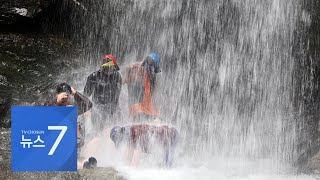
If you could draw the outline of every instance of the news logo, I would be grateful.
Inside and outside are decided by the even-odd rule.
[[[76,171],[77,169],[77,108],[73,107],[45,106],[47,107],[17,106],[12,106],[12,122],[11,137],[12,159],[12,171],[16,172],[19,171]]]

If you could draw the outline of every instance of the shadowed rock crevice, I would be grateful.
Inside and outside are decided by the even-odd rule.
[[[293,52],[297,60],[294,76],[296,84],[295,85],[294,97],[295,97],[294,101],[295,111],[297,112],[296,116],[297,128],[296,126],[297,140],[297,159],[296,164],[298,172],[310,174],[319,174],[320,170],[320,166],[316,164],[319,162],[320,138],[319,118],[320,114],[319,111],[320,103],[320,55],[319,51],[320,45],[320,2],[316,0],[306,1],[301,2],[303,9],[300,15],[300,19],[295,37],[295,44]]]

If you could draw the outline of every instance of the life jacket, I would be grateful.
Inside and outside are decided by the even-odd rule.
[[[152,101],[151,86],[150,76],[149,75],[140,64],[135,64],[128,68],[128,80],[129,96],[141,96],[140,98],[134,97],[128,97],[132,99],[137,99],[130,102],[129,100],[129,109],[130,115],[135,116],[140,115],[138,114],[143,114],[155,116],[159,116],[160,113]],[[135,90],[140,91],[142,91],[142,93],[134,93]],[[132,89],[134,90],[129,90]]]

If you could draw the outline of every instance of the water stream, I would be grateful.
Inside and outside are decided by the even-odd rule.
[[[294,37],[298,21],[308,21],[308,15],[301,7],[299,0],[280,1],[276,0],[165,0],[161,1],[151,0],[132,0],[132,4],[122,9],[122,13],[116,13],[107,19],[99,19],[96,23],[112,26],[112,30],[97,32],[101,38],[97,45],[105,38],[111,48],[104,51],[115,55],[120,63],[121,73],[124,73],[125,66],[137,61],[141,61],[151,52],[157,52],[161,57],[161,65],[162,71],[158,78],[155,102],[161,111],[161,120],[178,128],[181,138],[176,160],[173,169],[167,170],[156,168],[146,162],[136,169],[128,167],[118,162],[113,150],[108,150],[108,144],[99,156],[102,165],[113,165],[130,179],[313,179],[308,176],[295,176],[291,165],[297,159],[297,137],[296,122],[293,118],[295,80],[293,76],[296,60],[292,49],[296,42]],[[92,65],[98,59],[91,58],[82,60],[84,67],[68,75],[73,78],[73,85],[82,91],[86,77],[98,66]],[[116,9],[124,6],[109,1],[98,8],[102,14],[112,7]],[[121,107],[125,117],[127,113],[126,96],[126,86],[121,95]]]

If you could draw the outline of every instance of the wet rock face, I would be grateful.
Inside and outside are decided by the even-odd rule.
[[[297,145],[298,157],[297,162],[299,171],[319,174],[320,170],[320,165],[315,162],[320,161],[320,155],[319,151],[320,147],[320,125],[319,121],[320,115],[319,111],[320,103],[320,93],[319,89],[320,85],[320,55],[319,51],[320,43],[319,39],[320,37],[320,3],[316,0],[311,0],[302,2],[303,8],[302,19],[298,27],[300,33],[296,38],[296,44],[293,51],[296,59],[297,59],[296,68],[294,75],[296,83],[295,88],[294,100],[295,112],[301,112],[302,116],[298,119],[296,127],[299,133],[297,133]],[[300,47],[303,47],[302,50],[295,50]]]
[[[1,75],[0,76],[0,85],[8,86],[8,82],[6,77]]]
[[[10,173],[11,170],[10,169],[11,151],[11,141],[10,137],[11,133],[10,133],[9,129],[0,128],[0,142],[1,140],[0,147],[0,179],[9,179],[7,178],[6,178],[6,174]]]
[[[4,33],[0,33],[0,111],[0,127],[6,127],[10,126],[9,109],[10,105],[43,105],[43,102],[47,101],[48,91],[52,89],[56,84],[57,77],[62,74],[69,73],[71,69],[77,66],[77,62],[74,60],[81,55],[82,49],[77,47],[75,43],[67,39],[57,36],[52,35],[30,34]]]
[[[1,10],[0,12],[4,14],[8,14],[8,17],[4,16],[0,18],[4,18],[2,19],[8,18],[8,20],[10,16],[18,15],[28,17],[35,17],[35,16],[49,5],[49,0],[2,0]],[[6,21],[8,23],[14,23],[14,20],[16,19],[10,19],[12,21]]]
[[[0,127],[9,127],[10,125],[9,117],[6,115],[8,115],[11,104],[12,93],[12,89],[8,82],[6,77],[1,75],[0,76]]]
[[[49,6],[49,0],[2,0],[0,4],[0,25],[4,26],[3,27],[2,30],[6,30],[12,28],[19,28],[24,29],[31,28],[33,27],[25,27],[25,25],[30,24],[36,24],[43,10]]]
[[[10,118],[8,117],[9,111],[11,104],[11,96],[10,89],[12,88],[6,87],[1,87],[4,85],[0,85],[0,127],[9,127],[10,125]]]

